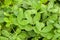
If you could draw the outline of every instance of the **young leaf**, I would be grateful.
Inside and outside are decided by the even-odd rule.
[[[47,25],[49,26],[44,27],[41,32],[46,32],[44,33],[50,32],[53,28],[53,26],[51,25]]]
[[[43,30],[41,29],[46,25],[42,22],[36,22],[36,27],[39,31]]]

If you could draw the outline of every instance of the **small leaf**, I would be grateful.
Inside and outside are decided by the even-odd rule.
[[[42,36],[48,39],[51,39],[53,37],[53,33],[41,33]]]
[[[11,4],[12,2],[12,0],[7,1],[9,0],[4,0],[4,4],[7,6]]]
[[[36,27],[39,31],[43,30],[41,29],[46,25],[42,22],[36,22]]]
[[[19,38],[23,39],[29,36],[28,35],[26,32],[22,32],[19,34]]]
[[[25,14],[24,12],[26,19],[27,17],[27,21],[32,24],[33,24],[33,21],[31,20],[33,20],[31,16],[32,14],[36,14],[36,10],[27,10],[26,12],[25,10]]]
[[[32,38],[32,40],[38,40],[38,38],[34,37],[36,38]]]
[[[36,15],[35,13],[34,19],[33,17],[34,22],[35,24],[35,22],[40,20],[41,16],[40,12],[39,14],[38,12]]]
[[[49,0],[40,0],[42,4],[43,3],[45,3]]]
[[[50,39],[44,38],[42,39],[44,40],[48,40]]]
[[[23,40],[18,37],[16,39],[17,40]]]
[[[34,28],[32,26],[28,25],[27,26],[26,25],[24,29],[27,31],[30,31]]]
[[[2,30],[2,35],[4,35],[6,37],[10,37],[10,33],[8,31],[4,30]]]
[[[53,25],[58,29],[60,29],[60,24],[56,23]]]
[[[18,35],[21,31],[20,27],[19,29],[18,27],[15,32],[15,35]]]
[[[0,40],[8,40],[8,38],[1,36],[0,35]]]
[[[53,28],[53,26],[51,25],[47,25],[49,26],[44,27],[41,32],[46,32],[44,33],[50,32]]]

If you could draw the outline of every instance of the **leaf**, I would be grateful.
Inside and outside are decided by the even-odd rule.
[[[35,26],[33,29],[35,33],[41,34],[40,33],[40,32]]]
[[[47,6],[43,4],[42,3],[40,8],[42,12],[48,11],[47,10]]]
[[[18,25],[17,18],[11,15],[9,18],[10,19],[6,19],[9,20],[11,24],[13,24]]]
[[[51,39],[53,37],[53,33],[41,33],[42,36],[48,39]]]
[[[23,16],[23,9],[20,8],[18,11],[19,12],[17,17],[17,21],[20,22],[22,20]]]
[[[60,29],[57,29],[57,32],[60,33]]]
[[[8,38],[1,36],[0,35],[0,40],[8,40]]]
[[[19,38],[23,39],[29,36],[28,35],[26,32],[22,32],[19,34]]]
[[[20,27],[19,29],[18,27],[15,32],[15,35],[18,35],[21,31]]]
[[[11,8],[14,13],[14,15],[16,15],[17,16],[19,12],[19,9],[17,5],[15,5]]]
[[[59,15],[58,22],[60,25],[60,17]]]
[[[54,14],[48,18],[47,25],[49,25],[55,23],[55,21],[56,21],[58,17],[57,14]]]
[[[26,4],[31,5],[32,8],[37,10],[41,7],[39,7],[40,5],[40,1],[38,0],[26,0]]]
[[[58,37],[60,37],[60,34],[58,33],[56,33],[52,39],[53,40],[57,40]]]
[[[24,16],[23,11],[22,9],[19,9],[19,12],[17,18],[18,23],[22,25],[27,25],[29,23],[28,20],[24,20]]]
[[[38,40],[38,38],[34,37],[36,38],[32,38],[32,40]]]
[[[16,39],[17,40],[23,40],[18,37]]]
[[[32,8],[36,9],[37,11],[40,7],[39,8],[40,4],[38,1],[34,0],[35,1],[31,1],[31,4]]]
[[[42,22],[36,22],[36,27],[39,31],[43,30],[41,29],[46,25]]]
[[[0,23],[4,22],[4,17],[0,17]]]
[[[13,0],[17,3],[15,4],[20,4],[24,1],[22,0]]]
[[[34,22],[35,24],[35,22],[40,20],[41,16],[40,12],[39,14],[38,12],[36,15],[35,13],[34,19],[33,17]]]
[[[32,24],[33,24],[31,15],[34,14],[36,14],[36,10],[28,10],[24,12],[25,16],[26,17],[28,22]]]
[[[45,3],[49,0],[40,0],[42,4],[43,3]]]
[[[53,13],[58,13],[59,8],[56,4],[54,8],[49,11]]]
[[[9,0],[4,0],[4,4],[7,6],[11,4],[12,2],[12,0],[7,1]]]
[[[44,38],[42,39],[44,40],[48,40],[50,39]]]
[[[47,25],[49,26],[44,27],[41,32],[46,32],[44,33],[50,32],[53,28],[53,26],[51,25]]]
[[[40,34],[40,33],[42,29],[45,25],[43,22],[36,22],[36,26],[33,27],[33,29],[36,33]]]
[[[19,23],[22,25],[27,25],[29,23],[28,20],[23,20]]]
[[[60,29],[60,24],[56,23],[53,25],[58,29]]]
[[[0,29],[1,31],[2,27],[0,24]]]
[[[27,32],[30,38],[31,37],[35,37],[37,34],[32,30],[28,32]]]
[[[0,23],[4,22],[4,16],[3,11],[0,10]]]
[[[32,26],[28,25],[27,26],[26,25],[24,29],[27,31],[30,31],[34,28]]]
[[[48,10],[48,11],[53,8],[54,4],[54,0],[50,0],[49,4],[48,2],[48,8],[47,6]]]
[[[57,20],[57,14],[53,14],[53,15],[49,17],[49,20],[53,20],[53,21]]]
[[[19,12],[17,16],[17,20],[19,24],[21,23],[23,16],[23,8],[22,10],[20,7]]]
[[[8,31],[4,30],[2,30],[2,35],[4,35],[6,37],[10,37],[10,33]]]

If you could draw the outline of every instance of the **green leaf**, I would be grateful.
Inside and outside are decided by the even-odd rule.
[[[57,29],[57,32],[60,33],[60,29]]]
[[[24,16],[23,11],[22,9],[19,9],[19,12],[17,18],[18,23],[22,25],[27,25],[29,23],[28,20],[24,20]]]
[[[22,32],[19,34],[19,38],[23,39],[29,36],[28,35],[26,32]]]
[[[48,8],[47,6],[48,10],[48,11],[53,8],[54,4],[54,0],[50,0],[49,4],[48,2]]]
[[[44,38],[42,39],[44,40],[48,40],[50,39]]]
[[[60,24],[56,23],[53,25],[58,29],[60,29]]]
[[[37,11],[40,7],[38,6],[40,6],[40,2],[39,2],[35,0],[30,2],[32,3],[31,4],[32,8],[36,9]]]
[[[0,10],[0,23],[4,22],[4,13],[3,15],[4,12]]]
[[[4,22],[4,17],[0,17],[0,23]]]
[[[0,35],[0,40],[10,40],[8,38],[1,36]]]
[[[45,3],[49,0],[40,0],[42,4],[43,3]]]
[[[31,37],[35,37],[37,34],[32,30],[28,32],[27,32],[30,38]]]
[[[9,0],[4,0],[4,4],[7,6],[11,4],[12,2],[12,0],[7,1]]]
[[[38,21],[39,21],[41,17],[41,15],[42,14],[39,13],[35,14],[34,18],[33,19],[35,24],[37,20]]]
[[[15,35],[18,35],[21,31],[20,27],[19,29],[18,27],[15,32]]]
[[[27,17],[27,21],[32,24],[33,24],[32,20],[33,20],[31,16],[32,14],[36,14],[36,10],[27,10],[26,12],[25,10],[25,14],[24,12],[26,19]]]
[[[32,40],[38,40],[38,38],[34,37],[36,38],[32,38]]]
[[[56,33],[52,39],[53,40],[57,40],[58,37],[60,37],[60,34],[58,33]]]
[[[49,25],[55,23],[55,21],[56,21],[58,17],[57,14],[54,14],[48,18],[47,25]]]
[[[23,40],[18,37],[16,39],[17,40]]]
[[[53,26],[51,25],[47,25],[49,26],[44,27],[41,32],[46,32],[44,33],[50,32],[53,28]]]
[[[23,9],[19,8],[18,13],[19,11],[17,18],[18,22],[20,22],[22,20],[23,16]]]
[[[60,17],[59,15],[58,22],[60,25]]]
[[[29,23],[28,20],[23,20],[19,23],[22,25],[27,25]]]
[[[40,9],[39,5],[40,7],[40,1],[38,0],[26,0],[26,4],[31,5],[32,10],[33,9],[37,9],[36,10]]]
[[[36,27],[39,31],[43,30],[41,29],[46,25],[42,22],[36,22]]]
[[[40,32],[35,26],[33,29],[35,33],[41,34],[40,33]]]
[[[10,37],[11,36],[9,32],[6,30],[2,30],[2,35],[4,35],[6,37]]]
[[[13,0],[17,3],[15,4],[20,4],[24,1],[22,0]]]
[[[27,26],[26,25],[24,29],[27,31],[30,31],[34,28],[32,26],[28,25]]]
[[[53,33],[41,33],[42,36],[48,39],[50,39],[54,36]]]

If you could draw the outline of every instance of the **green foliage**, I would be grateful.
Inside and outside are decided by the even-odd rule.
[[[60,0],[0,0],[0,40],[60,40]]]

